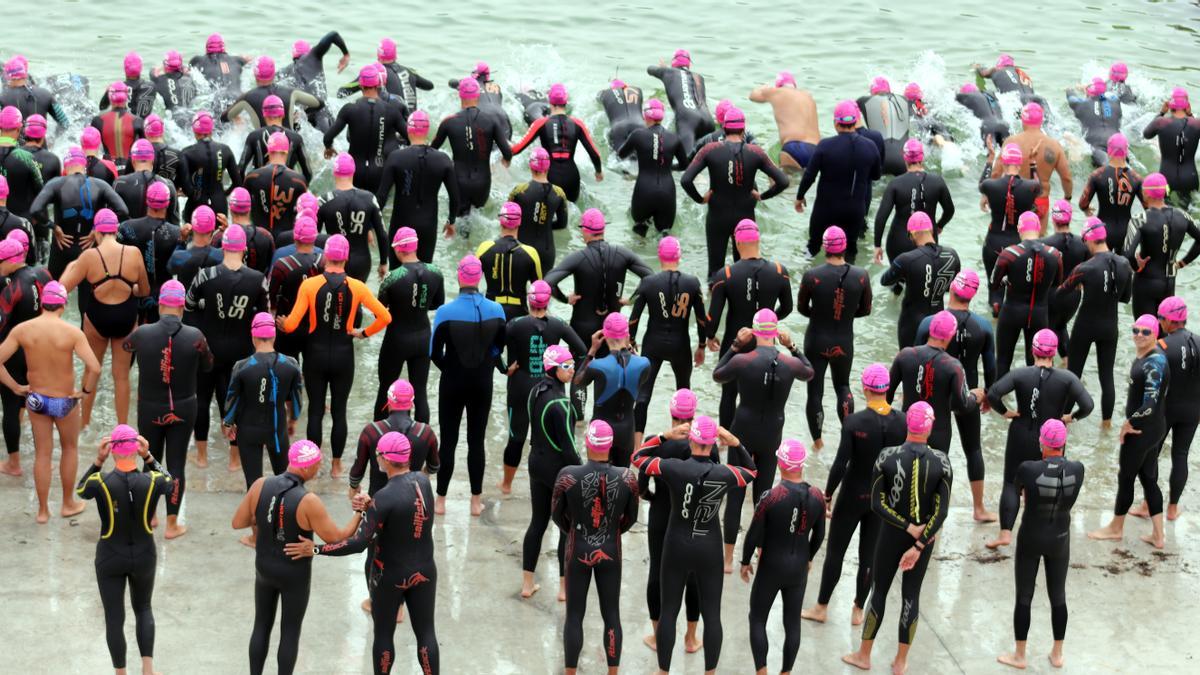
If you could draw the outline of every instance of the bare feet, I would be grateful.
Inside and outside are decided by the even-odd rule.
[[[1140,537],[1141,540],[1153,546],[1158,549],[1163,549],[1165,546],[1165,536],[1161,533],[1154,534],[1144,535]]]
[[[340,478],[343,474],[343,470],[341,460],[340,458],[336,458],[332,460],[331,469],[331,477],[336,478]]]
[[[472,517],[478,517],[484,512],[484,506],[481,495],[472,495],[470,503],[470,513]]]
[[[566,602],[566,592],[565,577],[560,579],[560,586],[559,591],[557,597],[558,602]]]
[[[165,538],[169,540],[177,538],[182,536],[188,532],[188,527],[169,523],[165,532]]]
[[[1147,501],[1143,501],[1129,510],[1127,515],[1145,519],[1150,517]]]
[[[1118,541],[1122,539],[1123,535],[1123,528],[1115,530],[1111,524],[1088,533],[1088,538],[1095,540],[1113,540]]]
[[[808,620],[820,623],[825,623],[827,620],[827,605],[822,605],[818,604],[808,609],[802,610],[801,615],[802,619]]]
[[[985,546],[990,549],[995,549],[1003,546],[1007,546],[1011,544],[1011,530],[1001,530],[999,536],[995,539],[985,543]]]
[[[864,621],[864,610],[856,605],[852,607],[851,621],[852,626],[860,626]]]
[[[50,515],[48,509],[40,506],[36,518],[36,522],[39,524],[45,524],[49,521]]]
[[[239,538],[239,543],[252,549],[256,548],[256,543],[254,538],[252,534],[248,534]]]
[[[1025,657],[1014,653],[1006,653],[997,657],[997,661],[1002,664],[1019,669],[1026,669],[1027,665]]]
[[[656,635],[652,633],[643,638],[643,642],[647,647],[653,651],[657,651]]]
[[[497,483],[497,487],[503,495],[510,495],[512,491],[512,487],[511,483],[506,483],[503,481]]]
[[[396,619],[396,623],[402,623],[404,619],[404,605],[402,605],[398,608]]]
[[[813,446],[814,451],[819,451],[824,448],[823,439],[814,439],[812,443],[812,448]]]
[[[1062,668],[1064,660],[1061,652],[1056,654],[1052,653],[1048,655],[1048,659],[1052,666],[1056,668]]]
[[[1101,429],[1106,431],[1111,430],[1112,426],[1112,420],[1107,418],[1106,420],[1102,420],[1101,425]]]
[[[523,599],[527,599],[533,596],[540,589],[540,585],[535,583],[531,586],[527,586],[523,585],[522,589],[520,594]]]
[[[998,518],[997,514],[982,508],[976,508],[974,511],[974,520],[978,522],[985,523],[996,522]]]
[[[151,521],[150,525],[151,529],[157,529],[159,521],[158,520],[157,516],[156,516],[151,519]]]
[[[685,653],[695,653],[700,651],[703,647],[703,642],[694,636],[689,637],[685,637]]]
[[[61,517],[68,518],[77,515],[85,510],[86,504],[81,501],[72,500],[68,502],[64,502],[60,512]]]
[[[208,462],[207,452],[198,450],[195,459],[196,466],[200,468],[207,468]]]
[[[904,675],[907,671],[907,660],[898,658],[893,661],[891,671],[893,675]]]
[[[11,476],[18,477],[22,476],[23,472],[18,462],[14,462],[13,459],[15,457],[19,458],[19,454],[13,453],[8,460],[0,464],[0,473]]]
[[[368,598],[361,602],[360,608],[366,613],[370,614],[372,610],[372,602],[370,598]]]
[[[1167,517],[1166,515],[1168,521],[1174,521],[1179,517],[1181,510],[1180,506],[1177,504],[1169,504],[1167,510]]]
[[[241,466],[240,459],[234,459],[236,460],[231,460],[227,466],[227,470],[231,473],[237,472],[241,470]]]
[[[437,496],[435,499],[434,511],[436,515],[443,515],[446,513],[445,506],[445,496]]]
[[[862,670],[870,670],[871,666],[870,657],[862,654],[858,651],[845,655],[841,658],[843,662],[853,666]]]

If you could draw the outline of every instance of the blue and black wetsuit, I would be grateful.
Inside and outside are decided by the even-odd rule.
[[[1115,94],[1109,93],[1098,95],[1081,95],[1077,92],[1068,92],[1067,101],[1083,130],[1085,139],[1091,147],[1091,160],[1094,167],[1103,167],[1107,161],[1107,153],[1106,148],[1109,138],[1121,130],[1122,110],[1121,102]]]
[[[45,184],[29,208],[35,226],[39,226],[48,206],[54,206],[54,215],[48,224],[50,229],[60,228],[66,236],[67,242],[65,247],[59,245],[57,237],[52,237],[47,269],[55,279],[60,279],[68,264],[77,259],[83,250],[82,242],[91,237],[94,214],[102,208],[112,209],[122,220],[128,218],[128,210],[124,202],[111,186],[102,180],[82,174],[69,174],[53,179]]]
[[[594,383],[594,401],[592,418],[607,421],[613,429],[613,441],[610,453],[612,464],[619,467],[629,466],[634,450],[634,438],[636,429],[635,406],[643,391],[650,386],[652,368],[650,360],[627,349],[620,349],[600,358],[587,361],[581,366],[575,380],[576,385],[581,388]]]
[[[288,432],[289,421],[297,419],[302,409],[303,382],[299,366],[294,359],[276,352],[257,352],[234,365],[225,403],[226,412],[224,424],[237,427],[236,439],[247,488],[263,475],[262,457],[265,449],[274,474],[279,475],[287,468],[289,439]]]
[[[1136,358],[1131,365],[1125,410],[1126,421],[1141,434],[1128,434],[1120,447],[1118,458],[1117,492],[1114,513],[1118,516],[1125,516],[1133,502],[1135,479],[1141,483],[1150,516],[1161,514],[1163,507],[1162,492],[1158,485],[1158,456],[1168,429],[1166,421],[1166,405],[1171,373],[1167,358],[1157,347],[1146,355]]]

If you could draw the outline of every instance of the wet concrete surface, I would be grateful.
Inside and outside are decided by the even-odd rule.
[[[1150,526],[1132,518],[1122,544],[1090,542],[1084,532],[1107,522],[1109,495],[1094,495],[1074,512],[1072,568],[1067,582],[1070,614],[1064,671],[1054,671],[1045,659],[1051,645],[1048,607],[1040,574],[1029,647],[1030,672],[1195,672],[1200,649],[1191,632],[1198,615],[1191,599],[1200,594],[1200,548],[1194,511],[1167,527],[1167,550],[1158,553],[1138,539]],[[555,536],[546,536],[537,577],[543,589],[531,600],[520,601],[520,544],[529,515],[527,482],[522,471],[512,497],[501,498],[493,485],[500,469],[489,466],[484,516],[469,517],[464,485],[451,493],[447,515],[436,519],[435,537],[439,578],[437,618],[443,673],[561,673],[563,604],[556,602]],[[28,455],[25,479],[0,476],[4,623],[6,673],[104,673],[110,667],[92,562],[99,521],[92,504],[82,515],[37,526]],[[240,545],[229,523],[240,496],[241,476],[226,472],[223,447],[213,443],[211,467],[201,470],[190,464],[183,519],[191,531],[181,539],[160,543],[155,597],[156,665],[163,673],[246,673],[247,647],[253,615],[253,551]],[[1012,645],[1013,550],[992,553],[982,545],[996,530],[972,522],[965,480],[955,484],[954,505],[925,582],[918,633],[910,658],[910,673],[1008,673],[994,658]],[[317,559],[314,564],[313,591],[305,621],[297,673],[370,673],[371,623],[358,604],[366,595],[361,556]],[[851,673],[838,659],[858,644],[859,630],[848,625],[857,548],[852,543],[826,625],[805,622],[796,672]],[[625,536],[622,611],[624,634],[623,672],[653,673],[656,656],[641,643],[649,628],[645,606],[646,544],[643,523]],[[726,577],[723,602],[724,642],[719,673],[753,673],[747,635],[748,585],[733,575]],[[591,594],[580,673],[604,672],[598,604]],[[895,583],[877,644],[873,672],[886,672],[895,648],[899,585]],[[326,466],[314,485],[340,523],[351,516],[343,481],[329,479]],[[397,626],[397,673],[416,672],[414,642],[408,622]],[[778,668],[783,638],[779,603],[769,622],[771,672]],[[702,654],[685,655],[678,641],[673,672],[702,673]],[[813,481],[823,485],[829,450],[813,457]],[[810,576],[806,604],[814,601],[824,547]],[[132,615],[126,621],[130,665],[137,666]],[[997,485],[989,485],[988,501],[993,504]]]

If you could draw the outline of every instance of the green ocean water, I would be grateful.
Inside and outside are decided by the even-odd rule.
[[[524,130],[513,92],[563,81],[572,93],[573,109],[601,139],[607,123],[592,97],[614,75],[661,97],[661,86],[644,70],[681,47],[691,50],[694,70],[706,76],[710,105],[729,97],[747,112],[749,128],[778,152],[770,109],[745,100],[751,88],[787,68],[817,99],[823,133],[833,132],[828,119],[835,101],[864,94],[872,75],[885,74],[899,91],[907,81],[919,82],[935,115],[952,129],[960,143],[952,150],[929,152],[929,167],[946,175],[959,211],[943,235],[970,267],[981,268],[980,250],[987,219],[979,210],[976,182],[983,155],[972,116],[953,102],[953,92],[972,79],[971,63],[992,63],[1000,50],[1012,53],[1053,107],[1048,131],[1070,148],[1076,198],[1090,169],[1079,129],[1061,94],[1064,88],[1103,74],[1116,58],[1129,64],[1131,86],[1155,108],[1172,86],[1184,86],[1200,97],[1200,5],[1194,2],[1065,2],[988,3],[973,0],[932,5],[918,2],[866,3],[559,3],[538,5],[495,2],[413,4],[293,2],[269,6],[241,3],[7,2],[6,7],[20,22],[8,24],[0,55],[25,54],[36,77],[72,72],[91,79],[93,103],[106,83],[120,79],[122,57],[133,48],[151,65],[169,48],[189,56],[202,52],[206,35],[221,31],[231,53],[273,56],[280,65],[287,61],[293,39],[315,41],[331,28],[340,31],[353,57],[345,74],[335,75],[336,47],[325,61],[331,85],[348,79],[373,58],[378,39],[387,35],[399,43],[399,60],[440,85],[435,92],[420,92],[421,107],[438,117],[458,107],[444,81],[465,75],[477,60],[486,60],[504,91],[517,134]],[[597,185],[585,169],[583,207],[598,206],[610,217],[610,239],[629,245],[652,262],[655,242],[632,236],[627,210],[636,169],[603,151],[607,180]],[[791,210],[792,189],[758,208],[767,256],[788,265],[796,282],[808,264],[800,253],[808,221]],[[1072,450],[1093,468],[1083,500],[1093,506],[1109,503],[1115,469],[1116,435],[1099,432],[1099,413],[1072,428]],[[855,376],[872,361],[891,362],[899,301],[879,291],[874,313],[857,324]],[[525,156],[508,169],[495,165],[492,203],[470,221],[470,239],[440,244],[436,261],[444,267],[495,233],[494,217],[500,200],[515,183],[528,179]],[[360,347],[350,418],[351,438],[371,416],[378,338]],[[684,271],[704,272],[703,208],[680,194],[681,205],[675,230],[684,245]],[[498,474],[506,429],[503,382],[497,378],[489,437],[489,476]],[[984,442],[990,477],[997,478],[1003,463],[1004,421],[991,414],[984,419]],[[799,386],[789,402],[786,435],[809,440],[803,414],[805,391]],[[718,389],[709,381],[715,355],[692,378],[705,409],[715,415]],[[674,384],[668,368],[656,389],[649,430],[665,424],[665,401]],[[1157,149],[1136,140],[1132,162],[1143,173],[1158,169]],[[1125,134],[1135,140],[1154,111],[1126,107]],[[1117,358],[1118,422],[1132,346],[1123,344]],[[1178,291],[1187,298],[1200,301],[1200,272],[1183,270]],[[92,111],[72,110],[73,126],[54,146],[61,155]],[[103,386],[94,429],[113,421],[107,387]],[[559,235],[559,254],[582,243],[575,228]],[[1084,380],[1100,404],[1094,354]],[[828,399],[825,437],[835,440],[838,426]],[[315,192],[331,185],[328,167],[320,160]],[[823,479],[833,452],[815,457],[813,472]],[[795,334],[802,334],[806,320],[794,315],[782,323]],[[304,130],[313,161],[321,141],[313,129]],[[191,136],[172,128],[173,146],[187,146]],[[240,153],[243,132],[233,131],[225,141]],[[955,503],[966,503],[965,480],[956,483]],[[1014,121],[1018,102],[1004,97],[1005,110]],[[998,483],[991,479],[987,499],[994,504]],[[950,458],[962,466],[957,448]],[[1056,179],[1051,194],[1062,196]],[[884,268],[869,267],[876,279]]]

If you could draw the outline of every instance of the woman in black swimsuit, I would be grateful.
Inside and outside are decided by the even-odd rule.
[[[117,242],[118,216],[110,210],[102,209],[95,214],[94,229],[95,244],[67,267],[60,281],[68,291],[85,282],[92,288],[92,300],[85,306],[83,328],[90,346],[101,364],[111,343],[112,349],[112,370],[117,424],[126,424],[129,414],[131,354],[121,349],[121,343],[134,330],[138,315],[138,298],[148,295],[150,286],[142,256],[136,247],[123,245]],[[82,422],[86,428],[96,396],[94,392],[84,398]]]

